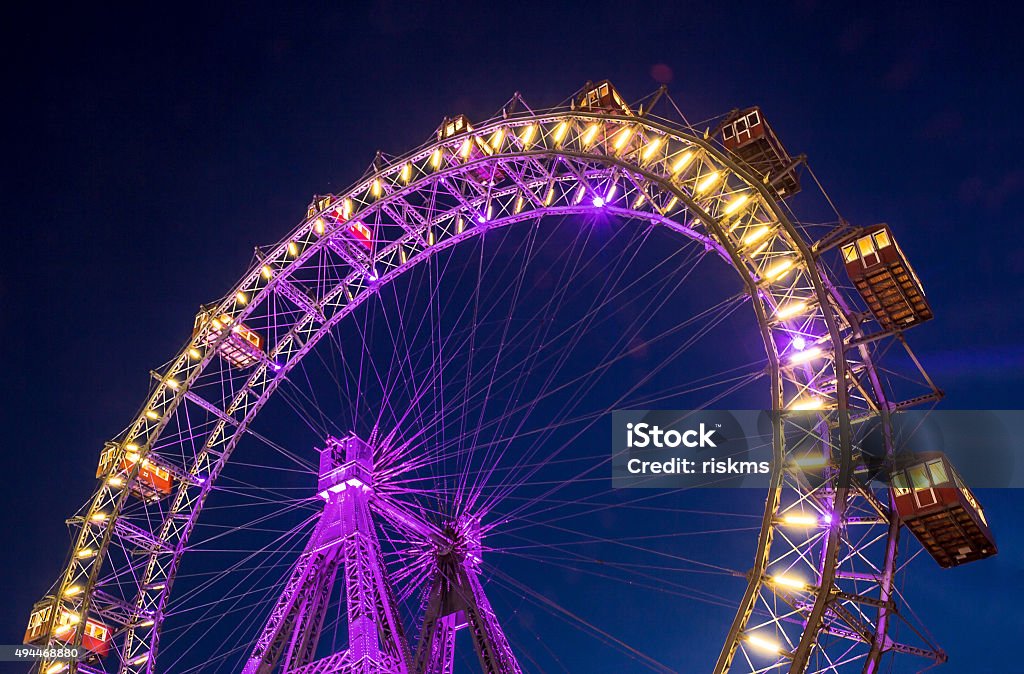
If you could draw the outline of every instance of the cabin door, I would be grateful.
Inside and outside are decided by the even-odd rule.
[[[908,471],[911,484],[914,489],[914,495],[916,504],[918,508],[928,507],[937,503],[938,499],[924,463],[909,467]]]
[[[752,138],[752,134],[748,127],[747,118],[743,117],[735,122],[734,126],[737,144],[741,144],[751,139]]]
[[[919,508],[927,507],[936,504],[938,501],[934,488],[927,488],[929,489],[915,490],[915,499]]]
[[[870,236],[860,237],[857,242],[863,267],[868,268],[878,264],[881,260],[878,252]]]

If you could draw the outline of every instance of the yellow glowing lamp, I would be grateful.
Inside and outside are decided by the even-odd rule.
[[[788,513],[782,517],[781,521],[784,525],[791,526],[803,526],[807,527],[812,526],[817,526],[819,523],[817,515],[798,513]]]
[[[758,226],[747,233],[744,237],[742,242],[745,246],[749,246],[760,241],[768,235],[771,230],[770,226]]]
[[[791,460],[793,465],[804,470],[813,470],[826,467],[829,463],[828,459],[823,454],[805,454]]]
[[[764,273],[764,278],[770,281],[778,280],[787,274],[794,267],[794,261],[790,258],[783,258],[767,268]]]
[[[799,590],[804,590],[807,588],[807,584],[800,579],[792,576],[782,575],[772,575],[770,579],[773,585]]]
[[[659,149],[661,147],[663,140],[659,136],[650,141],[641,153],[641,157],[643,161],[649,161]]]
[[[824,354],[820,348],[815,346],[797,352],[790,356],[789,361],[792,364],[798,364],[807,363],[820,357]]]
[[[776,314],[776,318],[779,320],[785,320],[801,314],[809,307],[806,301],[798,300],[800,301],[794,301],[784,305],[777,309]]]
[[[496,152],[500,152],[504,138],[505,132],[503,128],[498,128],[492,136],[490,143],[490,147]]]
[[[524,128],[521,138],[523,149],[528,149],[532,143],[536,130],[536,125],[532,124]]]
[[[807,411],[820,410],[824,408],[824,401],[818,397],[814,396],[795,401],[789,406],[789,410],[796,411]]]
[[[635,131],[629,127],[625,127],[619,131],[613,144],[613,147],[617,150],[621,150],[626,146]]]
[[[562,142],[568,130],[568,123],[565,121],[561,121],[555,128],[552,134],[552,138],[556,144]]]
[[[756,649],[767,653],[776,654],[780,654],[782,649],[779,643],[771,639],[755,634],[747,634],[745,637],[746,642]]]
[[[672,173],[677,174],[687,167],[691,162],[695,156],[693,152],[688,150],[681,155],[672,165]]]
[[[741,194],[736,197],[724,207],[723,212],[726,216],[731,215],[736,212],[749,200],[749,196],[745,194]]]
[[[704,193],[711,189],[714,185],[718,183],[721,178],[721,172],[717,171],[713,171],[708,174],[697,183],[695,190],[698,193]]]

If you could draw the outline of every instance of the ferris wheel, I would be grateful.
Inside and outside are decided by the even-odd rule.
[[[906,342],[904,331],[933,317],[919,281],[887,225],[853,227],[837,216],[812,224],[794,213],[808,170],[804,156],[791,157],[758,108],[733,111],[699,130],[684,118],[664,89],[631,105],[606,81],[587,85],[559,107],[534,110],[517,94],[496,117],[474,126],[464,115],[445,119],[429,142],[399,157],[381,155],[348,191],[315,197],[299,223],[277,244],[257,249],[253,264],[223,298],[202,308],[182,349],[152,375],[151,391],[131,423],[101,450],[94,496],[70,520],[74,539],[63,573],[31,613],[25,643],[77,647],[85,658],[41,661],[38,672],[315,672],[600,671],[571,652],[589,639],[610,671],[875,672],[895,657],[947,660],[907,605],[900,581],[923,552],[947,568],[996,553],[982,510],[943,456],[896,466],[892,414],[942,397]],[[609,489],[609,453],[593,439],[610,410],[624,408],[711,409],[752,403],[773,412],[764,439],[773,460],[767,496],[699,490],[621,491]],[[712,605],[721,617],[721,649],[704,665],[651,647],[669,636],[618,624],[603,609],[545,578],[569,578],[669,597],[685,611]],[[788,414],[814,418],[799,447],[790,441]],[[545,629],[577,630],[575,638],[540,639]],[[882,438],[880,455],[863,450],[868,432]],[[629,532],[608,523],[630,512]]]

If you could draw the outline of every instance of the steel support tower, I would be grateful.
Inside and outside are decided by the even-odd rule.
[[[325,501],[324,509],[304,551],[294,567],[282,593],[270,615],[243,670],[243,674],[269,674],[283,661],[282,671],[290,674],[337,673],[354,674],[407,673],[409,652],[393,594],[389,585],[369,505],[373,492],[373,448],[356,436],[342,439],[330,438],[320,454],[318,493]],[[314,660],[317,643],[338,571],[343,572],[348,624],[348,648],[319,660]]]

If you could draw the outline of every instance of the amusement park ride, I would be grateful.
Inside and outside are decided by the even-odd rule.
[[[805,157],[791,157],[757,107],[732,112],[705,133],[651,114],[665,90],[638,106],[628,105],[608,81],[587,85],[567,106],[534,112],[517,96],[501,116],[474,127],[463,114],[444,120],[432,141],[365,177],[349,192],[315,198],[301,224],[278,245],[260,252],[254,266],[224,300],[200,310],[189,342],[155,381],[155,388],[132,425],[100,454],[95,495],[72,523],[77,533],[63,574],[30,614],[25,644],[79,646],[89,654],[85,661],[43,661],[38,672],[161,672],[156,649],[174,576],[203,503],[243,431],[293,365],[363,298],[419,260],[489,227],[554,214],[583,213],[597,208],[662,225],[705,244],[738,271],[752,300],[771,365],[774,466],[754,563],[714,671],[879,671],[883,657],[900,653],[945,662],[941,649],[900,643],[890,635],[904,601],[895,590],[897,543],[904,526],[943,568],[991,557],[997,549],[980,504],[946,458],[938,453],[898,462],[889,424],[893,413],[942,398],[907,346],[903,332],[933,317],[922,286],[887,225],[853,227],[843,222],[825,237],[808,241],[783,202],[800,193]],[[373,441],[352,436],[324,439],[317,490],[324,509],[245,662],[244,674],[356,672],[450,673],[457,632],[467,630],[482,671],[495,674],[522,671],[484,590],[480,520],[431,521],[376,488]],[[432,564],[414,649],[407,637],[379,540],[383,521],[432,549]],[[813,478],[791,461],[785,445],[785,412],[818,414],[820,464]],[[905,350],[926,384],[923,392],[897,401],[879,373],[880,344]],[[348,647],[316,659],[327,603],[339,576],[346,593]],[[863,480],[857,430],[870,422],[881,424],[887,444],[883,480]],[[332,284],[312,284],[297,272],[327,257],[346,271]],[[853,290],[830,277],[826,259],[838,251]],[[170,453],[161,435],[170,427],[194,449]],[[210,428],[192,429],[185,414],[203,409],[216,421]],[[201,384],[214,372],[226,385],[219,397]],[[776,571],[806,559],[803,578]],[[269,297],[291,308],[270,320]]]

